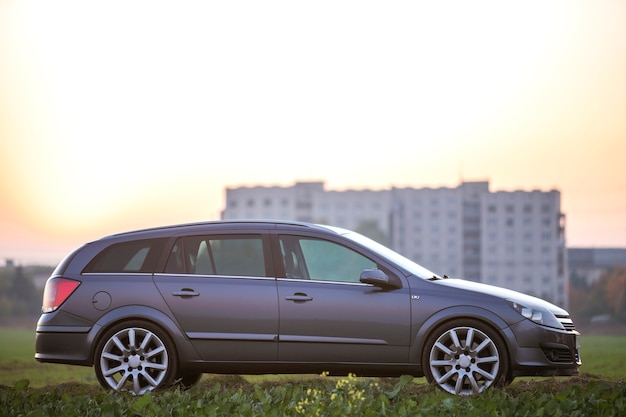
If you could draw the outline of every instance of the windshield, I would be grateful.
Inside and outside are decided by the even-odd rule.
[[[323,227],[330,229],[343,236],[382,255],[389,260],[394,262],[409,272],[423,279],[431,279],[434,277],[440,278],[436,274],[411,260],[379,243],[358,233],[337,227],[323,225]]]

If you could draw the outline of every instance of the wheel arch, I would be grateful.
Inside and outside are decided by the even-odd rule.
[[[173,342],[176,353],[176,360],[179,366],[181,365],[181,358],[186,358],[186,361],[200,359],[196,351],[189,340],[176,323],[164,313],[153,308],[140,306],[127,306],[114,309],[103,316],[93,325],[88,337],[88,341],[90,345],[89,360],[90,367],[94,364],[95,351],[101,339],[106,332],[113,327],[123,322],[141,320],[149,323],[159,328],[170,337]]]
[[[425,343],[433,333],[442,326],[451,321],[461,319],[470,319],[478,321],[489,327],[500,336],[507,351],[510,362],[514,359],[510,356],[515,350],[511,345],[511,340],[515,339],[514,335],[509,326],[502,318],[488,310],[478,307],[465,305],[463,306],[455,306],[436,312],[423,322],[415,334],[409,355],[410,362],[418,365],[419,369],[423,371],[422,356]]]

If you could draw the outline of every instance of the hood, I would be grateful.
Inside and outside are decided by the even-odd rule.
[[[569,316],[567,311],[557,306],[542,299],[504,288],[491,285],[473,282],[460,279],[451,279],[449,278],[432,282],[436,284],[475,292],[494,296],[502,299],[515,301],[528,307],[539,308],[549,311],[557,316]]]

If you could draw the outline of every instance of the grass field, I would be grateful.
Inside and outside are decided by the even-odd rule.
[[[40,387],[60,383],[75,382],[91,384],[97,384],[93,368],[87,367],[38,363],[34,358],[34,329],[0,327],[0,385],[6,385],[11,386],[22,379],[29,379],[31,387]],[[607,379],[626,379],[626,335],[583,335],[581,340],[582,362],[581,373]],[[270,377],[251,376],[246,378],[250,383],[266,379]],[[530,378],[520,378],[519,380],[527,380]],[[424,379],[415,379],[418,383]],[[271,377],[284,379],[287,377]]]

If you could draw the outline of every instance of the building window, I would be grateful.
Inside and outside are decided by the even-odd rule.
[[[299,201],[298,203],[297,201],[296,207],[299,209],[311,209],[312,207],[312,206],[311,202],[305,201]]]

